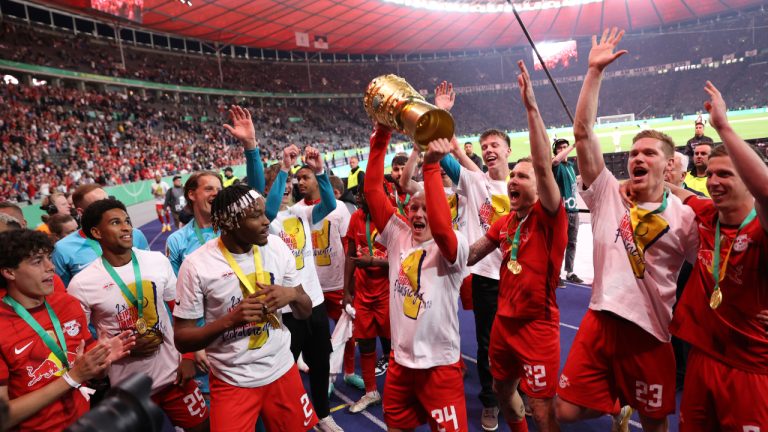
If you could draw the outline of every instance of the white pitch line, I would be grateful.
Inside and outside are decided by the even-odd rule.
[[[360,413],[372,422],[381,428],[381,430],[387,430],[386,424],[375,416],[366,410],[364,410]],[[351,405],[356,403],[338,390],[334,388],[333,393],[334,394],[347,404],[351,406]]]
[[[151,248],[155,241],[161,236],[163,232],[161,231],[149,242],[148,246],[150,249],[151,251]]]

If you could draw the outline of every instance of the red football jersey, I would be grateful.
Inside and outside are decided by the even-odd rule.
[[[768,337],[765,326],[755,318],[759,312],[768,309],[768,274],[765,269],[768,258],[768,239],[757,218],[744,227],[736,236],[738,226],[721,226],[721,267],[730,248],[731,252],[720,286],[723,298],[722,303],[716,310],[711,309],[709,303],[714,287],[714,279],[712,273],[714,242],[718,213],[711,200],[692,197],[685,201],[696,213],[700,242],[696,264],[676,307],[670,328],[673,334],[703,351],[708,355],[732,367],[753,373],[768,374]]]
[[[9,400],[15,399],[44,387],[59,378],[65,371],[61,363],[35,332],[11,307],[4,303],[0,303],[0,372],[0,385],[8,387]],[[78,391],[73,390],[18,425],[17,429],[27,431],[45,431],[62,430],[88,411],[90,405]],[[58,290],[47,297],[47,301],[60,321],[67,347],[67,357],[70,365],[74,362],[76,350],[81,340],[85,340],[87,346],[92,340],[84,314],[78,301],[64,292]],[[55,335],[51,321],[44,304],[28,311],[42,327],[51,334]]]
[[[559,310],[557,305],[555,292],[559,281],[560,271],[567,243],[568,220],[562,201],[555,215],[549,216],[538,200],[531,209],[527,217],[522,220],[517,259],[523,270],[518,274],[513,274],[508,268],[511,246],[510,240],[514,239],[516,229],[521,222],[514,211],[504,216],[493,224],[486,234],[489,239],[500,247],[503,255],[500,271],[499,296],[497,315],[519,319],[534,319],[559,320]]]
[[[360,301],[371,302],[388,298],[389,290],[388,267],[370,267],[368,268],[356,268],[355,273],[355,295]],[[366,217],[362,210],[358,209],[351,215],[347,233],[347,242],[352,241],[356,249],[356,256],[360,257],[371,256],[366,231]],[[387,256],[386,248],[377,242],[378,232],[371,220],[369,226],[373,247],[373,257],[386,260]]]

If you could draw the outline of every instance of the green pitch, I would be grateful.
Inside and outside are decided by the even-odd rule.
[[[613,140],[618,140],[619,151],[626,151],[630,149],[633,136],[644,128],[657,129],[671,136],[677,146],[681,146],[694,136],[694,119],[665,121],[651,120],[646,124],[641,120],[613,125],[597,126],[596,131],[602,147],[603,153],[611,153],[617,151]],[[744,139],[764,138],[768,137],[768,111],[746,114],[738,112],[729,112],[729,120],[737,133]],[[510,133],[512,151],[509,161],[515,161],[530,154],[528,136],[527,132]],[[555,137],[568,139],[572,144],[573,140],[573,133],[571,129],[549,129],[548,133],[552,141]],[[478,135],[459,138],[460,143],[472,141],[477,154],[481,154]],[[704,133],[716,142],[721,141],[714,129],[707,125]],[[571,154],[575,156],[575,151]]]

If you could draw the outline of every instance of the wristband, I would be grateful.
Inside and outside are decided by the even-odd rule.
[[[181,355],[182,359],[195,361],[195,352],[188,352],[190,353],[185,353]]]
[[[75,381],[69,374],[69,372],[65,372],[62,377],[68,385],[74,389],[79,389],[81,386],[81,384]]]

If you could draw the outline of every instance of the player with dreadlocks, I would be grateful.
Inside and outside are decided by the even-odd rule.
[[[311,315],[311,301],[301,285],[291,252],[279,237],[268,234],[269,221],[265,214],[265,203],[260,194],[244,185],[236,184],[222,190],[213,201],[211,215],[214,229],[222,233],[220,238],[210,240],[185,259],[179,272],[174,326],[176,347],[182,352],[206,349],[211,366],[211,430],[252,431],[260,415],[268,430],[306,430],[317,424],[317,418],[306,394],[290,351],[290,333],[283,323],[280,309],[288,305],[297,319],[305,319]],[[205,325],[197,328],[196,321],[205,316]]]

